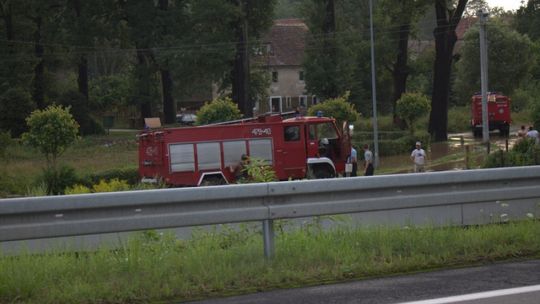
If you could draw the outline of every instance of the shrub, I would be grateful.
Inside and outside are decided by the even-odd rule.
[[[224,98],[220,99],[216,99],[209,103],[205,103],[196,114],[197,116],[196,125],[202,125],[233,120],[240,119],[242,116],[237,104],[236,104],[229,98]]]
[[[35,107],[30,95],[27,92],[20,88],[12,88],[0,95],[0,130],[4,130],[11,131],[11,135],[14,137],[18,137],[27,130],[27,126],[25,120],[30,114]]]
[[[95,192],[106,192],[125,191],[130,190],[130,187],[126,181],[117,179],[118,178],[114,178],[109,181],[102,180],[97,184],[92,187],[92,191]]]
[[[401,97],[396,104],[396,114],[407,123],[411,134],[414,134],[415,124],[416,120],[424,115],[430,111],[431,107],[429,99],[425,95],[417,93],[404,93]]]
[[[79,184],[74,185],[74,186],[66,188],[64,192],[66,194],[80,194],[91,193],[91,192],[90,188],[80,184]]]
[[[56,160],[67,148],[71,144],[78,139],[77,135],[79,126],[70,113],[69,109],[65,109],[60,106],[52,105],[43,110],[35,110],[26,120],[29,127],[29,131],[23,134],[23,141],[37,148],[46,158],[48,168],[56,167]]]
[[[59,168],[51,167],[45,169],[41,178],[46,187],[46,193],[50,195],[55,195],[64,194],[65,189],[74,185],[78,183],[79,181],[74,168],[67,166],[63,166]]]
[[[468,106],[461,106],[459,107],[453,107],[449,109],[448,114],[448,132],[455,132],[453,133],[461,132],[470,131],[470,118],[471,120],[470,107]]]
[[[106,171],[89,175],[84,178],[83,181],[84,184],[89,187],[100,182],[102,180],[108,181],[113,179],[117,179],[126,181],[129,185],[136,185],[140,180],[138,172],[138,168],[134,167],[130,168],[113,169]]]
[[[534,139],[528,138],[523,139],[519,140],[509,152],[505,152],[501,150],[491,153],[484,162],[483,166],[484,168],[505,167],[519,166],[540,165],[540,147],[536,145]]]
[[[249,162],[246,166],[247,173],[249,177],[249,180],[243,180],[243,182],[250,182],[255,183],[276,181],[277,179],[275,172],[272,167],[268,163],[268,162],[262,159],[254,158],[250,158]]]
[[[323,102],[310,107],[308,110],[308,114],[314,116],[317,112],[321,111],[325,117],[331,117],[335,118],[337,123],[338,127],[341,127],[343,122],[353,123],[360,120],[360,114],[356,110],[353,104],[348,101],[349,97],[349,91],[345,95],[332,99],[328,99]]]

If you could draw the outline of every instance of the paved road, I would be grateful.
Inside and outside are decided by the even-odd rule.
[[[318,304],[338,303],[343,304],[363,303],[376,304],[391,304],[424,300],[470,294],[496,290],[536,285],[540,285],[540,260],[497,263],[482,266],[459,269],[436,271],[424,273],[358,281],[339,284],[265,292],[228,298],[189,302],[200,304],[245,304],[249,303],[266,304],[274,303],[287,304],[309,303]],[[423,302],[426,303],[459,303],[468,304],[505,303],[536,304],[540,303],[540,291],[535,293],[520,293],[513,295],[501,297],[494,297],[472,301],[456,302]]]

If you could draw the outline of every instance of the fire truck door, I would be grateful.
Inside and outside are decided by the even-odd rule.
[[[306,125],[306,137],[307,137],[306,141],[306,145],[307,157],[316,157],[318,153],[318,140],[316,134],[316,126],[312,124],[308,124],[310,125]]]
[[[284,125],[283,132],[283,144],[282,148],[278,148],[276,151],[279,155],[278,168],[282,167],[284,175],[283,178],[290,178],[288,177],[297,178],[304,177],[306,168],[306,156],[304,135],[301,128],[301,125]],[[282,165],[279,165],[280,161]],[[277,171],[278,175],[280,175]]]

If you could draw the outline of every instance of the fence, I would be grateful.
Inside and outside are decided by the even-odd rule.
[[[267,257],[271,257],[274,250],[273,220],[337,214],[367,214],[378,223],[385,221],[412,220],[413,224],[424,221],[436,221],[443,224],[470,225],[498,221],[497,215],[515,219],[540,216],[540,166],[506,168],[362,177],[206,187],[150,190],[74,195],[6,199],[0,200],[0,242],[142,230],[230,223],[261,221],[263,225],[264,252]]]

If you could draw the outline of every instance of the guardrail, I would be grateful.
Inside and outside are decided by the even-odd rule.
[[[459,225],[483,224],[499,220],[493,217],[498,214],[517,219],[529,216],[540,217],[540,166],[508,168],[359,177],[206,187],[150,190],[58,196],[0,199],[0,242],[105,233],[256,221],[263,221],[264,254],[269,258],[274,254],[273,220],[336,214],[369,214],[369,218],[377,218],[389,221],[412,220],[412,224],[425,221]]]

